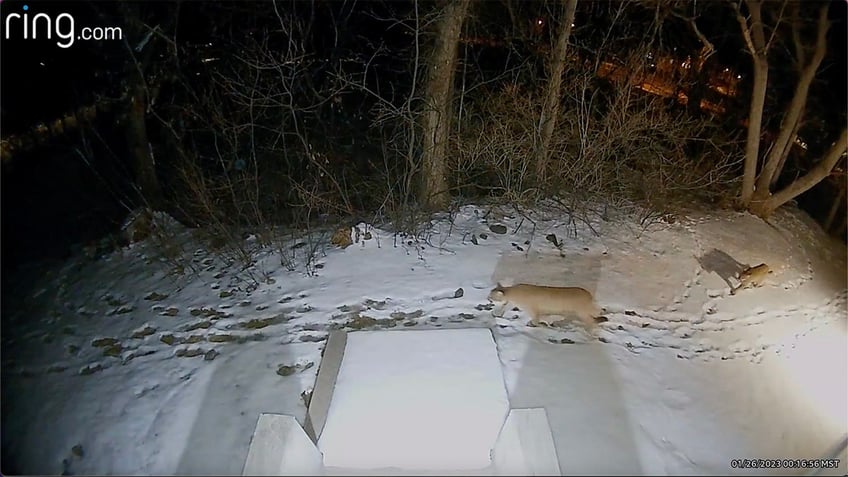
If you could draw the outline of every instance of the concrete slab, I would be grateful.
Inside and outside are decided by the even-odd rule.
[[[403,468],[396,465],[380,466],[376,468],[356,468],[324,465],[324,458],[318,448],[293,416],[261,414],[256,424],[250,443],[242,475],[531,475],[559,475],[560,466],[546,412],[543,408],[510,410],[505,419],[498,424],[495,442],[489,447],[491,458],[487,467],[459,469],[440,467],[432,469],[422,468]],[[339,396],[334,389],[340,374],[344,375],[343,358],[348,350],[355,356],[357,352],[345,349],[349,343],[341,331],[326,348],[311,403],[307,421],[315,424],[313,431],[320,439],[333,415],[327,394]],[[489,329],[429,330],[425,334],[450,348],[457,346],[450,338],[488,336],[493,358],[501,388],[506,396],[506,392],[493,338]],[[461,424],[449,413],[440,416],[437,410],[426,410],[426,419],[448,427],[441,429],[443,436],[464,431],[453,427]],[[388,337],[407,338],[421,335],[420,330],[403,331],[359,332],[381,340]],[[365,432],[368,441],[378,438],[375,427],[370,424]],[[439,363],[433,356],[450,354],[438,349],[427,357],[437,369]],[[354,383],[361,382],[362,373],[355,375],[348,370],[346,378]],[[415,380],[416,374],[425,375],[427,370],[410,369],[407,373]],[[375,360],[392,362],[398,356],[382,356],[377,353]],[[406,353],[414,355],[415,351],[408,341],[401,347]],[[366,339],[361,344],[367,347],[366,351],[372,351],[376,348]],[[450,382],[449,390],[454,392],[459,381]],[[372,365],[359,370],[366,373],[375,371]],[[408,409],[407,412],[421,414],[421,409]],[[396,373],[387,375],[389,379],[402,376]],[[445,368],[435,370],[437,375],[444,373]],[[398,439],[397,434],[390,434],[388,439]],[[467,363],[473,368],[480,363]],[[478,385],[480,380],[473,380],[472,385]]]
[[[319,475],[323,472],[322,456],[293,416],[269,414],[262,413],[259,418],[251,442],[242,475],[254,475],[258,476],[273,475]]]

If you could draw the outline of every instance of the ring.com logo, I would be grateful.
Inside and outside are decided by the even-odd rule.
[[[62,48],[70,48],[76,40],[84,41],[97,41],[120,40],[124,37],[121,27],[82,27],[77,35],[76,22],[73,16],[68,13],[61,13],[54,18],[44,12],[31,15],[29,5],[22,5],[23,13],[14,12],[6,14],[2,24],[4,31],[3,36],[7,41],[12,37],[18,37],[26,40],[49,39],[57,38],[56,45]]]

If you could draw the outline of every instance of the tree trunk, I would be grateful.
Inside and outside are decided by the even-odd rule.
[[[705,96],[708,89],[709,73],[709,69],[705,63],[699,68],[697,68],[692,76],[692,80],[687,94],[688,98],[687,103],[687,113],[694,117],[700,117],[702,113],[701,108],[701,101]]]
[[[422,129],[422,186],[420,192],[421,204],[430,209],[444,209],[449,203],[450,197],[446,175],[446,164],[447,142],[450,131],[452,88],[458,46],[463,23],[470,4],[470,0],[452,0],[446,8],[439,22],[436,41],[429,68],[425,93],[425,108]]]
[[[746,207],[750,204],[753,195],[757,172],[762,119],[765,101],[768,77],[768,67],[766,63],[755,59],[754,63],[753,88],[748,123],[741,200],[741,204]]]
[[[791,141],[787,146],[781,155],[780,158],[769,185],[769,190],[775,187],[785,166],[786,161],[790,154],[802,122],[801,120],[804,114],[802,110],[802,114],[798,117],[793,129],[791,136]]]
[[[824,5],[820,10],[818,25],[818,31],[814,54],[810,62],[804,66],[800,76],[792,99],[782,122],[781,129],[756,184],[755,200],[767,197],[772,179],[782,158],[788,151],[794,141],[794,133],[798,130],[794,127],[798,124],[807,101],[810,86],[821,63],[826,53],[826,36],[829,24],[827,18],[828,5]],[[795,48],[802,48],[803,46],[799,44]]]
[[[844,178],[839,184],[839,190],[828,213],[824,223],[824,229],[830,232],[832,230],[837,212],[840,210],[842,205],[845,204],[846,188],[846,184]]]
[[[545,184],[548,164],[550,156],[550,146],[555,126],[557,122],[560,103],[562,77],[565,67],[568,42],[575,16],[577,0],[563,0],[563,9],[559,33],[550,64],[548,85],[538,128],[540,136],[536,151],[536,174],[539,184]]]
[[[163,205],[163,196],[156,173],[155,164],[148,137],[146,126],[146,93],[140,73],[133,73],[128,80],[130,84],[128,95],[128,106],[126,118],[125,136],[134,174],[135,184],[140,195],[145,204],[155,210],[160,210]]]
[[[848,151],[848,128],[842,130],[838,140],[831,147],[820,162],[803,176],[799,178],[782,190],[762,201],[752,203],[752,212],[766,220],[776,209],[790,200],[805,192],[827,177],[838,162],[843,153]]]
[[[747,20],[737,8],[737,19],[740,24],[749,52],[752,56],[754,74],[753,80],[754,81],[749,114],[742,188],[740,200],[742,205],[747,208],[750,204],[753,196],[757,170],[762,119],[768,80],[768,68],[766,44],[761,12],[761,2],[752,0],[746,1],[751,18],[750,27]]]
[[[149,43],[143,51],[141,60],[136,57],[128,41],[139,41],[145,33],[137,4],[123,1],[118,4],[129,24],[131,33],[125,41],[127,50],[126,73],[127,97],[124,133],[137,191],[145,205],[155,210],[161,210],[165,204],[156,172],[155,164],[147,132],[146,123],[147,104],[149,100],[143,70],[151,57],[153,49]]]

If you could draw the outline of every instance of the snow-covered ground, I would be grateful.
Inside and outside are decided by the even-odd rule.
[[[546,408],[563,474],[739,474],[764,473],[731,467],[731,459],[818,459],[848,431],[848,314],[846,310],[846,246],[825,236],[809,218],[797,210],[780,210],[770,225],[749,215],[732,212],[680,215],[644,229],[635,222],[592,220],[592,228],[561,213],[540,209],[522,212],[467,205],[452,216],[434,220],[430,229],[417,237],[404,237],[360,224],[358,241],[344,250],[323,244],[309,273],[282,265],[280,255],[251,236],[246,242],[259,259],[246,271],[203,248],[191,230],[177,231],[190,263],[181,273],[158,257],[154,243],[138,243],[94,262],[78,256],[32,280],[5,278],[2,341],[2,472],[96,474],[240,474],[259,412],[294,414],[302,421],[329,330],[489,327],[494,331],[511,406]],[[607,319],[592,338],[570,321],[553,327],[527,327],[527,315],[513,310],[496,319],[485,296],[497,281],[583,287],[593,292]],[[728,293],[738,266],[767,263],[774,271],[763,287]],[[304,240],[286,249],[300,261],[313,247]],[[804,474],[803,469],[773,469],[776,474]],[[845,453],[838,470],[830,474],[846,474]]]

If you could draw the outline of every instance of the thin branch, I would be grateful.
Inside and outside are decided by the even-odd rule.
[[[802,69],[805,63],[805,54],[804,47],[802,42],[800,29],[801,25],[800,10],[800,3],[794,3],[792,14],[793,18],[792,25],[792,33],[793,45],[795,50],[795,54],[798,70]]]
[[[770,47],[775,39],[779,28],[783,18],[783,14],[787,4],[787,0],[784,0],[781,5],[781,8],[778,14],[777,19],[772,30],[771,35],[768,41],[765,46],[767,52],[770,48]]]
[[[695,17],[688,17],[674,10],[670,10],[672,15],[687,22],[688,25],[701,43],[706,48],[708,52],[704,58],[704,60],[708,59],[716,51],[714,46],[699,29],[695,21]]]
[[[743,36],[749,52],[755,59],[758,58],[757,50],[754,46],[751,36],[750,27],[747,19],[742,14],[738,4],[732,2],[731,5],[735,11],[737,20],[739,22]]]

